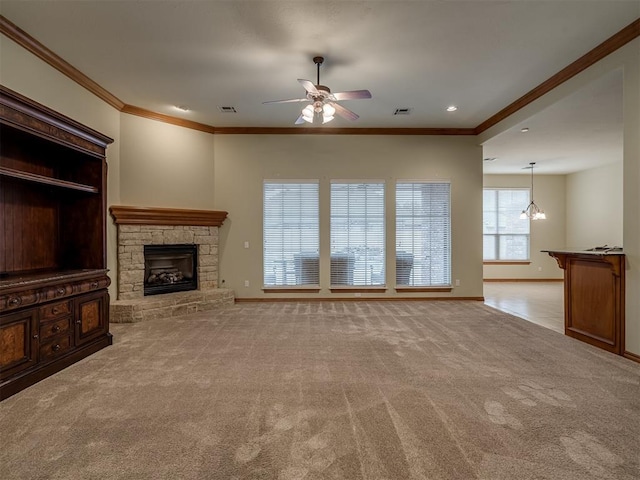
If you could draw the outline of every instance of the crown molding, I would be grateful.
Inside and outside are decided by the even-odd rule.
[[[321,127],[315,128],[301,127],[215,127],[215,134],[255,134],[284,135],[390,135],[475,135],[475,128],[339,128]]]
[[[212,134],[328,135],[478,135],[531,103],[634,39],[640,36],[640,18],[636,20],[536,87],[474,128],[312,128],[304,127],[300,128],[290,127],[274,128],[270,127],[217,127],[151,111],[125,103],[67,62],[34,38],[0,14],[0,32],[26,49],[113,107],[122,112]]]
[[[498,123],[539,98],[620,48],[629,42],[640,36],[640,18],[639,18],[569,65],[506,107],[479,125],[475,129],[475,134],[479,134]]]
[[[0,33],[1,33],[38,57],[48,64],[98,97],[116,109],[121,110],[124,104],[121,100],[63,59],[34,38],[18,27],[0,14]]]
[[[181,118],[155,112],[142,108],[131,105],[125,104],[121,110],[121,112],[146,118],[182,127],[200,131],[212,134],[217,132],[216,127],[201,123]]]

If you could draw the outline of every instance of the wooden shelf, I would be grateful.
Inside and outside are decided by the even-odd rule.
[[[0,85],[0,250],[0,401],[111,344],[113,338],[109,332],[109,301],[106,253],[106,148],[112,139]]]
[[[35,183],[43,184],[60,188],[74,190],[89,193],[99,193],[99,189],[91,186],[40,175],[4,167],[0,167],[0,175],[7,177],[14,178]]]
[[[106,275],[107,269],[52,269],[42,271],[13,273],[0,276],[0,295],[18,287],[27,287],[32,288],[34,285],[39,286],[62,281],[69,282],[83,279],[89,277],[93,277],[97,275]]]

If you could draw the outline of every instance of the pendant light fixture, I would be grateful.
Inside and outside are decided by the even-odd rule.
[[[529,167],[524,168],[531,168],[531,201],[526,209],[522,211],[520,215],[520,219],[542,220],[547,218],[545,214],[534,202],[533,189],[533,171],[535,162],[530,162]]]

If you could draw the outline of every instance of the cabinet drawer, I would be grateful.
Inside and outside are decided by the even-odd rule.
[[[40,360],[46,360],[55,357],[64,353],[71,349],[73,345],[72,342],[72,335],[67,335],[65,336],[58,337],[54,339],[54,340],[40,346]]]
[[[110,279],[107,277],[103,278],[100,278],[92,280],[84,281],[76,285],[75,288],[76,293],[83,293],[97,290],[107,288],[110,283]]]
[[[40,325],[39,333],[41,341],[45,341],[50,338],[59,335],[67,333],[71,330],[71,318],[69,315],[68,317],[48,322]]]
[[[59,318],[59,317],[67,315],[71,313],[71,301],[63,301],[41,307],[40,310],[40,321],[51,319]]]

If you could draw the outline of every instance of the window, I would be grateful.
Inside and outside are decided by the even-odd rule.
[[[331,181],[331,216],[330,220],[331,258],[331,285],[373,286],[385,284],[385,227],[384,204],[384,182],[350,183]]]
[[[529,259],[529,242],[530,224],[529,220],[520,219],[520,213],[530,202],[528,189],[484,189],[483,196],[483,257],[485,261],[492,261],[509,260],[516,261]]]
[[[447,286],[451,284],[450,209],[450,184],[446,182],[405,182],[396,184],[396,285],[411,286]]]
[[[292,183],[264,181],[263,218],[263,252],[264,286],[319,285],[319,224],[318,181]]]

